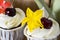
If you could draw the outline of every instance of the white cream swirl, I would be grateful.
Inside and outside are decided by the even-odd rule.
[[[57,37],[59,34],[59,25],[56,21],[51,18],[48,19],[52,20],[53,24],[51,28],[52,29],[42,29],[38,28],[31,33],[27,30],[27,35],[31,35],[32,37],[39,38],[43,38],[47,39]],[[27,27],[28,27],[28,26],[27,25]]]
[[[0,27],[9,29],[15,27],[17,27],[21,22],[25,16],[24,12],[20,9],[19,8],[15,8],[16,10],[16,15],[14,17],[10,17],[10,16],[4,14],[0,14]]]

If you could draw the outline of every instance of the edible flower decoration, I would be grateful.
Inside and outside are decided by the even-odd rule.
[[[41,24],[41,19],[43,14],[43,10],[37,10],[34,12],[29,8],[27,8],[26,15],[26,16],[22,22],[22,25],[26,23],[27,23],[28,27],[28,30],[31,32],[35,30],[36,28],[40,28],[40,26],[43,30],[44,28],[44,27],[42,23]]]
[[[6,10],[5,9],[11,6],[11,3],[9,2],[3,1],[5,0],[0,0],[0,13],[2,13]]]

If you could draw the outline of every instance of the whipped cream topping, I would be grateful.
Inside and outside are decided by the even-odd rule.
[[[0,14],[0,27],[9,29],[12,28],[17,27],[22,21],[25,16],[24,12],[20,9],[19,8],[15,8],[16,10],[16,15],[14,17],[10,17],[10,16],[4,14]]]
[[[59,25],[56,21],[51,18],[48,19],[52,20],[53,24],[51,28],[52,29],[41,29],[39,28],[35,29],[31,34],[28,29],[27,31],[27,35],[31,35],[32,37],[39,38],[46,38],[44,39],[48,38],[52,38],[56,37],[59,33]],[[27,25],[27,27],[28,27],[28,26]]]

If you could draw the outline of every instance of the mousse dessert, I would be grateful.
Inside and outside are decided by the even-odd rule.
[[[12,4],[9,2],[4,1],[6,0],[0,0],[0,36],[1,40],[20,40],[21,39],[22,40],[23,38],[23,33],[24,25],[21,25],[21,23],[24,17],[25,17],[25,13],[23,12],[24,11],[19,8],[14,8]]]
[[[36,10],[34,13],[29,7],[26,12],[26,16],[23,21],[22,24],[28,23],[27,24],[27,25],[25,29],[24,30],[24,34],[27,38],[27,40],[57,40],[57,36],[59,35],[59,24],[53,19],[49,17],[44,17],[43,15],[43,11],[45,10]]]
[[[9,2],[7,2],[3,0],[1,0],[0,3],[0,27],[2,28],[11,29],[9,28],[19,27],[17,26],[22,25],[20,24],[25,15],[24,16],[24,12],[19,12],[22,11],[22,10],[18,8],[14,8],[10,5],[13,5]]]
[[[0,27],[3,28],[7,29],[11,29],[16,27],[20,27],[21,25],[22,19],[23,19],[25,15],[24,16],[24,12],[19,12],[22,11],[21,9],[17,8],[6,8],[4,13],[1,13],[0,16]],[[20,25],[20,26],[19,26],[19,25]]]

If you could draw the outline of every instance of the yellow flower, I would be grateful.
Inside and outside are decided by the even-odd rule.
[[[40,27],[43,28],[44,28],[43,24],[41,23],[41,19],[43,14],[43,10],[37,10],[34,12],[29,8],[27,8],[26,15],[26,16],[22,22],[22,25],[26,23],[27,23],[28,27],[28,30],[31,32],[35,30],[35,29]]]

